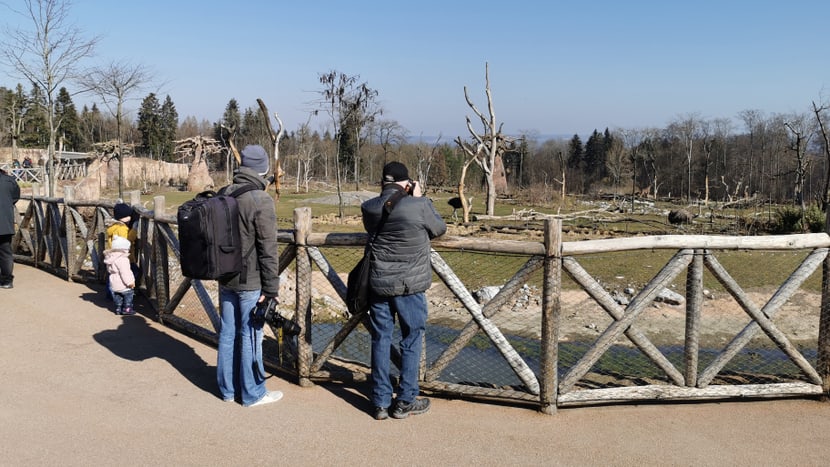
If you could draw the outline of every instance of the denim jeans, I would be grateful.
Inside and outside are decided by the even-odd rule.
[[[113,297],[115,304],[115,311],[118,315],[123,312],[128,308],[133,308],[134,293],[134,289],[126,289],[126,290],[117,292],[113,292]]]
[[[0,284],[12,283],[13,279],[13,275],[14,259],[11,244],[13,237],[12,233],[7,235],[0,235]]]
[[[391,364],[390,358],[393,332],[397,315],[401,331],[400,351],[401,355],[400,383],[397,393],[397,400],[406,403],[411,403],[419,393],[419,371],[423,337],[427,316],[427,305],[425,293],[418,293],[409,295],[388,297],[370,297],[370,316],[372,340],[372,354],[371,358],[372,374],[372,402],[374,406],[387,408],[391,406],[393,391],[390,374]]]
[[[219,292],[221,315],[221,328],[219,333],[217,371],[217,381],[221,397],[225,400],[233,400],[238,395],[243,406],[248,406],[259,400],[266,394],[265,373],[262,362],[262,327],[254,327],[250,320],[250,311],[256,304],[261,294],[260,290],[248,291],[237,291],[221,286]]]

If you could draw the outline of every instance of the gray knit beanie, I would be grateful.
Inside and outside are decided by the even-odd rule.
[[[248,145],[241,151],[242,166],[250,168],[257,172],[260,175],[265,175],[269,169],[269,157],[267,152],[261,145]]]

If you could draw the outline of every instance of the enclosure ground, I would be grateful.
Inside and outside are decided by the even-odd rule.
[[[298,465],[386,465],[393,463],[416,465],[825,465],[830,452],[826,434],[830,431],[830,404],[809,400],[786,400],[725,403],[638,405],[561,409],[552,417],[530,409],[435,398],[430,413],[404,420],[374,421],[368,414],[365,392],[336,385],[305,388],[271,375],[267,387],[285,392],[285,399],[275,404],[251,409],[219,401],[215,388],[215,349],[156,323],[145,308],[141,317],[119,317],[109,312],[101,287],[68,282],[26,266],[16,265],[15,289],[0,290],[0,360],[5,384],[0,385],[1,455],[7,465],[107,465],[117,458],[122,465],[268,465],[289,461]],[[421,457],[411,457],[412,452],[429,453]],[[401,449],[400,439],[406,439],[406,449]]]

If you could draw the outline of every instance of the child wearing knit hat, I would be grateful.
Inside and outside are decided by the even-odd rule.
[[[106,231],[106,241],[105,250],[111,249],[113,240],[116,236],[129,240],[131,243],[136,241],[137,237],[137,232],[135,228],[132,224],[133,208],[127,204],[118,200],[113,209],[113,219]],[[129,253],[129,260],[132,265],[134,276],[138,270],[134,246],[128,247]],[[107,298],[114,299],[110,285],[108,283],[107,292]]]
[[[135,277],[132,271],[129,259],[130,241],[126,238],[118,236],[114,236],[112,242],[112,247],[104,252],[104,263],[109,274],[109,284],[112,290],[113,297],[115,304],[115,313],[119,315],[131,315],[135,314],[133,303],[135,281]]]

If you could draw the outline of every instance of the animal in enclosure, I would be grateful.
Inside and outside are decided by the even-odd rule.
[[[692,214],[692,213],[685,209],[680,209],[676,210],[670,210],[667,217],[670,224],[675,225],[680,225],[687,224],[691,223],[696,216]]]
[[[458,217],[457,214],[457,210],[462,208],[462,201],[460,197],[454,197],[449,199],[447,203],[453,208],[452,216],[455,221]],[[471,207],[473,198],[469,197],[467,201],[467,205]]]

